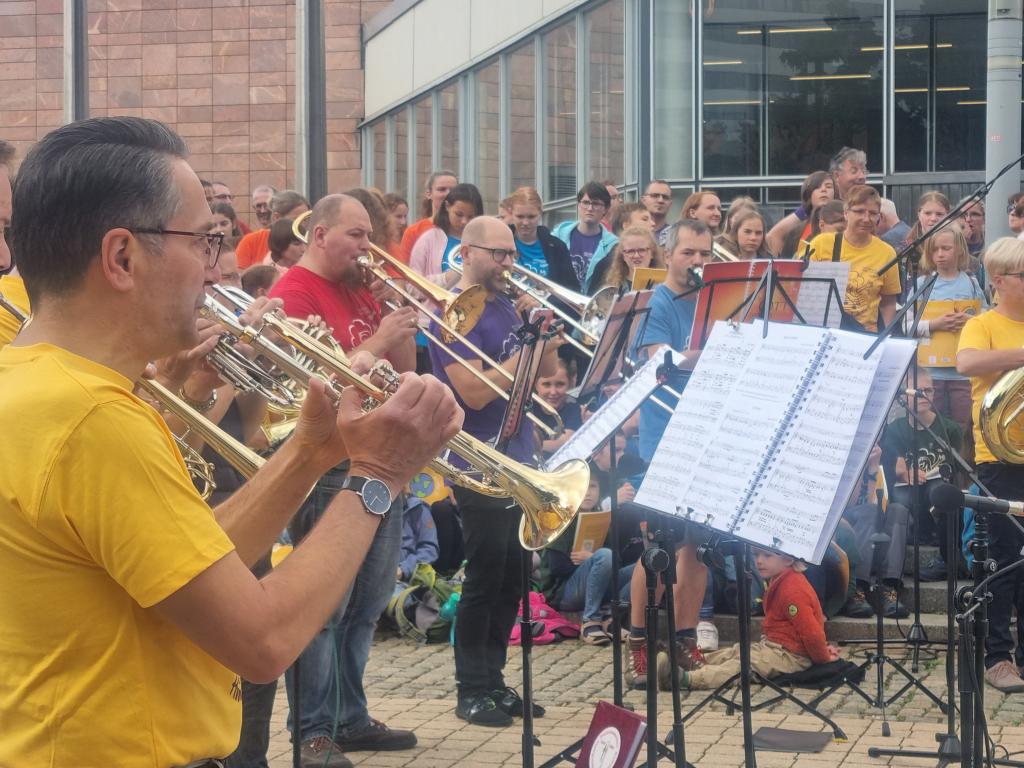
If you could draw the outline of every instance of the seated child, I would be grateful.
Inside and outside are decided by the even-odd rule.
[[[767,678],[782,674],[803,671],[815,664],[823,664],[839,659],[838,647],[827,643],[824,630],[824,617],[816,594],[803,574],[804,564],[791,557],[760,549],[754,549],[754,558],[758,575],[770,581],[764,596],[763,638],[752,644],[750,651],[751,669]],[[694,670],[680,670],[681,686],[692,689],[714,689],[740,671],[740,646],[736,644],[728,648],[706,654],[704,666]]]
[[[604,545],[591,552],[586,549],[572,550],[579,521],[578,515],[576,521],[542,552],[542,589],[550,605],[561,611],[582,611],[581,640],[590,645],[605,645],[609,643],[610,611],[607,607],[612,598],[612,551]],[[580,509],[580,513],[601,511],[601,473],[592,472],[589,489]],[[630,579],[634,565],[630,564],[620,568],[619,577],[620,599],[624,604],[628,604]]]
[[[402,547],[396,575],[398,581],[405,582],[409,580],[419,563],[433,564],[437,561],[439,553],[438,537],[430,507],[424,501],[413,493],[407,492],[405,496],[406,504],[403,516],[403,526]]]

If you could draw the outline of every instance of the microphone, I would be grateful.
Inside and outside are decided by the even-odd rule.
[[[980,512],[1007,514],[1018,516],[1024,516],[1024,502],[998,499],[966,494],[948,483],[943,483],[936,486],[930,494],[930,500],[934,508],[947,510],[968,507]]]

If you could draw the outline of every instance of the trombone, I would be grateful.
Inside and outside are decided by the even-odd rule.
[[[426,336],[504,400],[508,400],[509,394],[478,369],[449,347],[455,339],[462,343],[492,369],[498,371],[509,382],[514,381],[514,375],[494,360],[464,335],[460,330],[468,324],[471,328],[477,321],[484,307],[484,289],[474,285],[457,295],[430,282],[383,250],[371,244],[371,253],[382,261],[391,265],[419,290],[429,296],[442,307],[442,315],[438,317],[409,291],[400,286],[387,272],[382,263],[375,263],[370,256],[359,256],[358,263],[399,294],[415,308],[438,323],[443,341],[427,329],[420,329]],[[527,412],[527,417],[550,438],[557,437],[564,429],[560,416],[554,408],[535,393],[531,393],[532,401],[555,420],[555,427],[550,426],[535,414]]]
[[[479,480],[471,478],[440,457],[432,459],[431,466],[450,481],[488,497],[513,497],[523,510],[519,534],[521,544],[525,549],[536,550],[551,542],[571,524],[586,494],[589,481],[589,468],[585,461],[576,459],[566,462],[549,474],[515,462],[489,445],[462,431],[448,442],[448,451],[460,456],[483,477]],[[290,375],[306,385],[311,375],[308,370],[263,337],[264,331],[272,331],[298,352],[315,362],[319,369],[330,374],[332,378],[327,390],[334,398],[341,397],[334,378],[356,388],[365,395],[364,408],[369,410],[388,398],[390,392],[352,370],[347,360],[278,315],[271,313],[264,315],[259,326],[242,326],[233,314],[209,296],[201,312],[205,317],[217,321],[236,339],[252,346]],[[396,380],[397,376],[386,363],[377,363],[376,371]]]

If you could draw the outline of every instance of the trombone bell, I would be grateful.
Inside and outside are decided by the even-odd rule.
[[[519,534],[521,546],[529,550],[538,550],[550,544],[572,524],[585,497],[590,483],[590,469],[587,463],[580,459],[573,459],[563,464],[550,473],[528,467],[516,466],[515,477],[521,482],[516,498],[523,511]]]

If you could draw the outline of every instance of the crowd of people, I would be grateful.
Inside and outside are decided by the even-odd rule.
[[[423,563],[463,578],[453,637],[458,717],[478,726],[506,727],[524,714],[524,701],[503,675],[526,567],[518,537],[523,512],[517,502],[456,484],[431,506],[417,499],[409,484],[457,431],[491,442],[502,424],[509,381],[519,364],[523,315],[542,304],[530,294],[508,295],[506,275],[516,265],[574,292],[631,291],[637,269],[664,270],[631,356],[638,364],[663,344],[686,350],[695,319],[694,270],[726,253],[733,259],[792,258],[850,263],[842,326],[873,334],[892,322],[909,289],[904,268],[877,271],[921,235],[919,280],[937,274],[932,300],[978,304],[920,318],[917,335],[958,334],[957,363],[923,367],[908,386],[917,396],[895,407],[821,567],[763,550],[755,551],[754,610],[765,615],[764,637],[752,651],[756,669],[768,676],[838,659],[823,632],[827,615],[907,617],[900,595],[908,532],[942,548],[936,561],[916,564],[924,580],[964,568],[962,553],[945,549],[944,522],[929,515],[926,493],[935,482],[970,483],[950,452],[962,454],[988,489],[1002,498],[1023,499],[1021,469],[994,457],[977,430],[980,401],[1001,373],[1024,364],[1024,241],[1004,237],[986,245],[981,201],[936,230],[952,204],[940,191],[925,192],[909,225],[866,180],[867,157],[859,149],[840,149],[829,168],[806,176],[797,209],[774,223],[752,198],[723,199],[706,188],[686,197],[672,221],[674,190],[663,180],[649,182],[637,202],[625,202],[612,180],[589,181],[578,189],[576,216],[548,229],[537,189],[520,187],[489,213],[476,186],[441,168],[430,175],[419,201],[369,188],[346,189],[312,202],[296,191],[258,185],[249,196],[256,220],[240,221],[228,186],[196,176],[181,138],[159,123],[131,117],[74,122],[45,136],[20,163],[12,198],[13,150],[0,141],[0,226],[10,231],[11,252],[0,238],[0,294],[31,319],[27,324],[0,310],[0,446],[0,575],[25,589],[3,591],[7,671],[0,688],[0,764],[76,765],[76,755],[120,766],[264,766],[277,680],[286,677],[290,729],[307,766],[349,766],[345,752],[411,749],[417,737],[373,718],[362,685],[376,625],[395,588]],[[253,299],[241,322],[258,325],[267,312],[282,313],[331,338],[357,371],[377,374],[385,361],[399,378],[385,404],[364,412],[360,393],[311,379],[300,411],[275,422],[261,394],[237,391],[206,362],[224,329],[197,312],[217,283],[242,289]],[[641,521],[624,514],[611,521],[619,533],[576,548],[576,522],[542,550],[531,575],[551,606],[579,616],[581,643],[611,644],[613,596],[621,606],[627,683],[637,689],[670,681],[669,655],[647,659],[644,571],[635,564],[650,539]],[[707,531],[681,522],[676,526],[675,655],[686,687],[713,687],[735,671],[736,649],[720,649],[714,613],[736,611],[735,563],[709,569],[697,555]],[[552,413],[535,412],[548,433],[526,420],[502,450],[509,460],[535,466],[563,444],[619,385],[612,381],[589,403],[571,398],[587,360],[555,333],[540,352],[535,392]],[[600,512],[632,499],[669,421],[668,411],[649,401],[621,427],[613,458],[607,445],[590,459],[591,482],[580,512]],[[195,434],[184,437],[213,468],[216,486],[207,506],[195,492],[170,432],[183,432],[180,417],[132,386],[141,377],[153,377],[195,412],[267,458],[250,478]],[[421,282],[400,281],[415,298],[429,282],[455,294],[481,290],[482,308],[472,328],[444,348],[431,341],[445,329],[363,261],[373,246],[389,253]],[[1024,691],[1024,643],[1010,633],[1012,615],[1024,609],[1024,584],[1006,579],[993,583],[985,679],[1003,691]],[[1024,538],[1007,520],[995,518],[991,554],[1001,566],[1017,558]],[[879,489],[887,492],[884,526],[891,539],[874,574],[869,538],[878,517]],[[1024,193],[1008,203],[1009,228],[1024,231]],[[883,580],[883,598],[872,605],[866,597],[873,575]],[[271,550],[284,539],[295,548],[274,566]],[[457,470],[474,468],[453,454]]]

